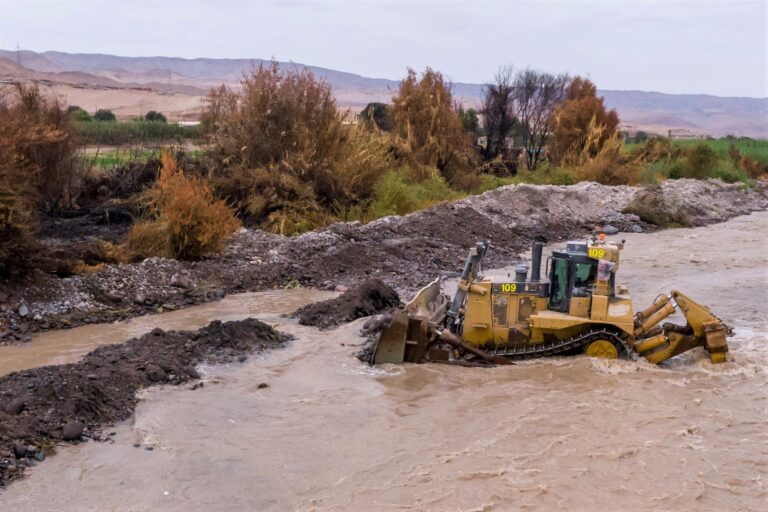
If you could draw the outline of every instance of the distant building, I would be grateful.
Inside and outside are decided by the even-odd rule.
[[[686,139],[691,140],[704,139],[705,135],[698,133],[693,132],[687,129],[668,129],[668,137],[671,139]]]

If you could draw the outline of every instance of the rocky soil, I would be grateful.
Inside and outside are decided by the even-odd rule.
[[[481,238],[492,241],[486,263],[488,267],[512,265],[537,236],[553,241],[584,236],[597,225],[609,232],[651,230],[660,225],[705,225],[768,208],[768,184],[760,183],[753,188],[718,181],[670,180],[653,188],[619,186],[611,187],[586,182],[571,186],[510,186],[401,217],[386,217],[367,224],[342,223],[292,238],[246,229],[238,232],[224,255],[191,263],[153,257],[135,264],[109,265],[95,273],[64,278],[44,274],[21,286],[0,286],[0,339],[9,342],[28,340],[33,332],[88,323],[106,322],[149,313],[159,312],[217,299],[231,293],[299,285],[323,288],[347,287],[374,277],[396,288],[405,297],[438,275],[454,275],[461,270],[468,248]]]
[[[328,329],[347,322],[399,308],[402,304],[396,291],[379,279],[373,278],[354,286],[336,298],[307,305],[294,312],[291,316],[298,319],[299,323],[303,325],[315,326],[321,329]]]
[[[140,388],[158,384],[178,385],[200,377],[195,367],[200,362],[217,362],[244,361],[249,354],[281,346],[288,338],[257,319],[223,323],[216,320],[198,331],[164,331],[160,329],[118,345],[104,346],[89,353],[78,363],[44,367],[13,373],[0,378],[0,487],[23,476],[25,469],[40,462],[62,442],[103,441],[110,439],[110,435],[101,429],[107,425],[128,418],[133,412],[138,401],[136,393]],[[203,384],[199,381],[192,389]]]

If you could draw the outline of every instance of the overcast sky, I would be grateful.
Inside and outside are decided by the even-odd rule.
[[[768,1],[702,0],[595,0],[465,1],[323,0],[0,0],[0,48],[58,51],[143,56],[274,58],[396,80],[403,76],[407,65],[418,70],[430,65],[455,81],[478,83],[489,80],[501,64],[589,75],[600,88],[650,90],[674,93],[705,93],[730,96],[767,96]]]

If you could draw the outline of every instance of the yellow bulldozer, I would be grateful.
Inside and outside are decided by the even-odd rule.
[[[481,263],[490,245],[488,241],[479,241],[471,250],[453,297],[442,292],[439,278],[424,288],[400,311],[384,317],[380,323],[381,331],[367,355],[370,364],[437,362],[470,366],[509,364],[513,361],[557,355],[585,354],[594,357],[635,359],[641,356],[652,363],[659,363],[691,349],[704,347],[712,363],[724,363],[728,349],[726,339],[733,331],[707,308],[678,291],[658,296],[650,306],[636,314],[626,286],[617,284],[616,277],[624,242],[608,242],[602,233],[595,233],[588,241],[567,242],[564,250],[555,250],[546,262],[545,278],[541,277],[543,242],[533,242],[530,276],[526,265],[520,265],[504,277],[483,277]],[[677,311],[686,318],[686,326],[660,322]]]

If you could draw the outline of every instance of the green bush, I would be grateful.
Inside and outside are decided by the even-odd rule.
[[[428,176],[420,180],[414,179],[407,168],[399,168],[388,172],[383,175],[374,188],[374,196],[370,207],[371,217],[377,218],[389,215],[402,215],[434,205],[441,202],[459,199],[463,195],[450,188],[444,178],[435,170],[428,174]]]
[[[458,111],[461,118],[463,127],[465,131],[475,136],[477,136],[480,130],[480,125],[478,113],[475,109],[471,108],[465,110],[461,106]]]
[[[516,183],[515,179],[496,176],[491,174],[482,174],[479,176],[480,180],[480,184],[471,191],[471,194],[481,194],[487,191],[495,189],[504,186]]]
[[[100,109],[93,115],[93,119],[97,121],[116,121],[116,116],[112,111],[104,109]]]
[[[678,179],[683,177],[686,172],[684,158],[662,158],[662,159],[645,163],[642,168],[640,181],[645,184],[653,184],[658,183],[667,179]]]
[[[525,168],[521,169],[512,180],[513,183],[523,183],[543,185],[570,185],[578,182],[575,177],[573,168],[562,166],[557,166],[546,163],[537,167],[536,171],[530,171]]]
[[[66,110],[69,117],[72,122],[90,122],[92,119],[88,112],[78,106],[71,106]]]
[[[162,113],[152,110],[147,113],[144,118],[146,121],[155,122],[166,123],[167,119]]]
[[[684,160],[680,170],[681,176],[670,176],[676,178],[684,178],[705,179],[713,176],[717,171],[719,160],[717,153],[708,145],[702,142],[689,150]]]
[[[716,170],[713,175],[713,177],[718,178],[727,183],[735,183],[739,182],[748,183],[750,179],[749,175],[744,170],[740,169],[733,163],[729,161],[724,161]]]

